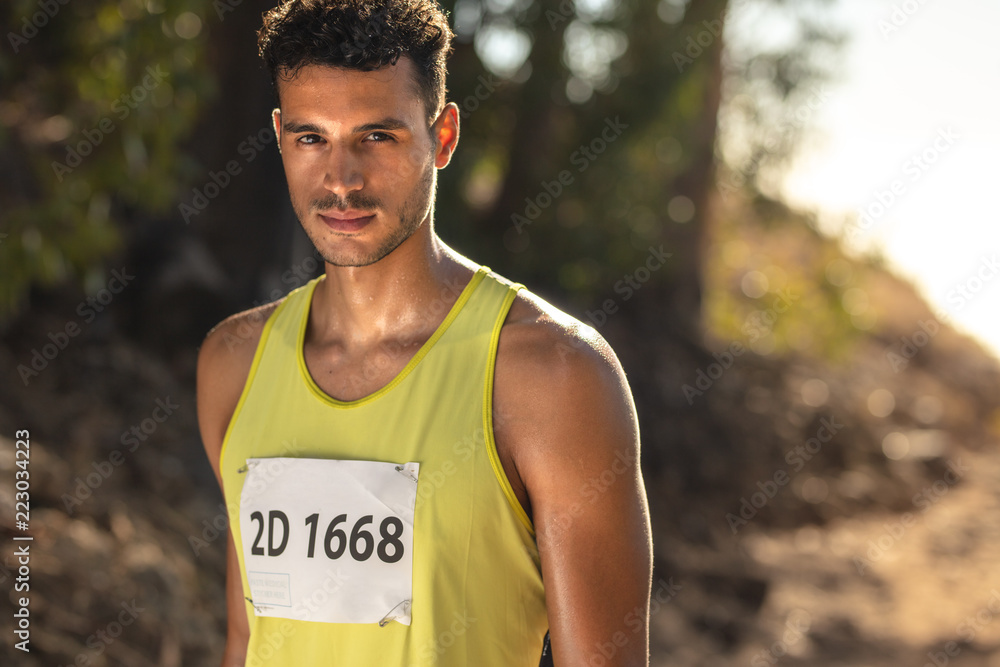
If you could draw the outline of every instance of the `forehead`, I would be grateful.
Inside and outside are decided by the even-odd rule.
[[[414,65],[405,55],[394,64],[371,71],[361,71],[339,67],[312,64],[301,67],[290,79],[278,78],[278,89],[281,108],[284,115],[321,115],[331,120],[374,114],[385,115],[388,111],[400,117],[420,118],[424,112]]]

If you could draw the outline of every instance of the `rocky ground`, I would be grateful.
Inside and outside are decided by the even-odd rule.
[[[655,618],[654,665],[795,665],[866,666],[958,664],[974,667],[1000,666],[1000,568],[995,560],[1000,532],[1000,507],[995,489],[1000,481],[1000,461],[995,453],[965,452],[953,460],[966,468],[958,483],[926,487],[932,503],[906,513],[876,512],[833,520],[823,527],[809,525],[789,530],[755,530],[730,541],[729,549],[698,547],[675,537],[663,537],[660,550],[669,553],[677,573],[672,582],[682,587]]]

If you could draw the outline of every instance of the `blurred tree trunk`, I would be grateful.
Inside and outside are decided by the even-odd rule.
[[[204,66],[211,73],[215,88],[181,153],[190,163],[186,185],[179,189],[179,200],[169,219],[143,226],[129,250],[132,263],[144,266],[150,277],[137,293],[138,335],[167,354],[189,354],[198,347],[208,330],[226,316],[273,298],[268,290],[291,265],[292,235],[298,227],[288,201],[284,175],[271,124],[270,111],[275,105],[269,76],[257,52],[256,37],[263,12],[275,5],[272,0],[244,0],[240,4],[216,3],[205,10],[205,30],[209,31]]]
[[[195,183],[200,186],[210,181],[209,172],[224,171],[227,163],[236,160],[241,170],[203,212],[191,221],[191,228],[207,245],[231,281],[234,296],[239,299],[256,298],[265,274],[287,268],[294,218],[290,213],[284,174],[271,125],[270,110],[276,105],[268,73],[257,51],[257,31],[260,27],[262,13],[276,5],[274,0],[245,0],[210,24],[212,33],[207,52],[207,65],[215,74],[219,93],[205,111],[194,135],[191,151],[203,166],[203,177]]]
[[[677,23],[671,25],[659,16],[656,2],[622,2],[613,16],[596,19],[581,16],[572,3],[544,0],[522,15],[491,17],[496,20],[513,18],[517,28],[531,37],[530,75],[525,82],[504,82],[463,124],[464,143],[450,170],[443,171],[439,210],[449,234],[454,234],[477,258],[549,295],[572,293],[583,312],[613,296],[619,280],[644,266],[651,248],[662,244],[673,257],[644,287],[643,300],[665,314],[671,329],[693,334],[700,319],[701,249],[714,180],[716,132],[722,85],[723,24],[728,0],[692,0]],[[570,31],[578,32],[582,30],[618,32],[628,41],[624,53],[610,62],[612,82],[583,102],[567,100],[567,81],[580,75],[566,50]],[[468,48],[456,52],[451,87],[458,102],[474,90],[486,67],[469,63],[476,54]],[[502,174],[487,208],[470,207],[466,193],[477,170],[490,160]],[[687,197],[694,206],[694,218],[673,219],[669,212],[676,197]],[[578,170],[573,159],[581,149],[606,145],[606,150]],[[663,141],[675,141],[680,155],[672,162],[657,159]],[[550,197],[561,172],[568,172],[572,182]],[[607,127],[621,124],[621,136],[605,143]],[[464,221],[450,230],[451,219]],[[603,324],[599,314],[590,323]]]
[[[513,121],[508,148],[506,170],[499,192],[491,209],[479,221],[477,228],[481,233],[503,240],[512,228],[511,215],[515,213],[524,214],[526,196],[533,196],[537,193],[542,179],[549,180],[555,175],[557,154],[564,147],[556,127],[559,120],[568,120],[565,106],[557,107],[554,98],[564,77],[565,67],[562,63],[563,37],[567,20],[560,21],[551,27],[546,17],[547,12],[559,13],[559,2],[555,0],[541,0],[533,20],[522,25],[531,35],[534,43],[530,57],[532,75],[519,88],[510,104],[511,112],[509,119]]]
[[[672,188],[676,194],[688,197],[694,204],[694,217],[689,223],[676,225],[667,224],[664,228],[664,246],[679,249],[681,256],[677,258],[678,268],[674,271],[671,282],[665,285],[664,306],[676,318],[676,326],[689,335],[698,330],[701,317],[701,279],[707,227],[711,220],[710,204],[715,186],[716,153],[715,149],[723,80],[722,56],[724,48],[723,38],[720,33],[711,43],[699,59],[705,69],[700,73],[702,85],[699,113],[690,127],[688,138],[691,156],[686,170],[678,176]],[[688,12],[691,24],[695,26],[719,19],[724,13],[728,0],[692,0]]]

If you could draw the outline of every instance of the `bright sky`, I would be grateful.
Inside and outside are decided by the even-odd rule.
[[[1000,356],[1000,266],[991,270],[990,260],[1000,260],[1000,34],[1000,3],[995,0],[835,0],[837,18],[849,29],[850,40],[845,47],[841,81],[828,86],[832,96],[817,116],[817,134],[808,142],[784,181],[784,195],[790,202],[818,208],[828,225],[850,213],[872,215],[857,226],[857,248],[880,248],[895,270],[916,282],[937,312],[948,314],[956,326],[980,339]]]

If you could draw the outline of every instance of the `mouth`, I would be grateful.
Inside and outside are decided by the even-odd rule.
[[[360,231],[375,218],[375,214],[366,214],[362,211],[353,210],[343,211],[332,210],[326,213],[320,213],[318,214],[322,221],[331,229],[336,232],[345,233],[350,233]]]

